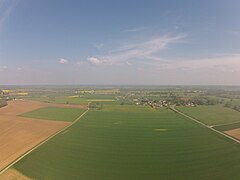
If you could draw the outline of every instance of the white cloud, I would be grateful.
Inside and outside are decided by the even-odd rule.
[[[100,60],[99,58],[93,57],[89,57],[88,59],[88,63],[89,62],[93,65],[100,65],[108,63],[104,60]]]
[[[6,66],[0,66],[0,71],[7,69],[9,68]]]
[[[138,27],[140,28],[127,29],[122,32],[135,32],[142,31],[148,28],[146,27]]]
[[[166,59],[162,61],[152,61],[148,63],[144,63],[145,65],[149,65],[149,69],[150,68],[154,67],[155,70],[174,70],[172,71],[179,70],[185,71],[206,70],[214,71],[229,72],[235,72],[240,71],[240,54],[227,54],[229,55],[224,55],[211,57],[207,58],[192,59],[186,60],[168,60]]]
[[[231,54],[227,55],[219,56],[217,57],[205,58],[193,60],[182,61],[174,63],[173,66],[175,68],[181,68],[185,67],[189,68],[193,70],[198,69],[208,69],[224,71],[231,71],[233,70],[240,71],[240,54]]]
[[[63,64],[67,64],[69,61],[63,58],[59,58],[58,63]]]
[[[0,66],[0,69],[7,69],[9,67],[5,66]]]
[[[98,61],[100,59],[102,59],[102,61],[105,61],[105,64],[116,64],[123,63],[127,61],[129,62],[134,60],[145,59],[152,59],[156,53],[158,53],[163,50],[169,47],[169,45],[178,43],[183,42],[185,41],[186,35],[179,35],[173,36],[169,35],[165,35],[163,36],[157,37],[152,39],[137,43],[129,43],[113,51],[108,54],[103,56],[97,57]],[[94,60],[92,60],[97,62],[97,64],[104,64]]]
[[[94,46],[98,49],[100,49],[105,45],[102,43],[98,44],[94,44]]]

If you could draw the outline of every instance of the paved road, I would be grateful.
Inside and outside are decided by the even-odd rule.
[[[188,119],[192,120],[201,125],[213,131],[226,137],[238,143],[240,143],[240,140],[233,138],[233,137],[226,134],[213,128],[212,126],[209,126],[205,124],[190,116],[189,116],[186,114],[177,110],[175,107],[175,105],[171,105],[173,106],[170,106],[170,109],[179,114],[183,116],[188,118]]]

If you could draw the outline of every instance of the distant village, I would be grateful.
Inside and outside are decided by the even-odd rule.
[[[2,100],[9,101],[7,100],[12,100],[13,98],[9,91],[5,90],[0,90],[0,99]]]
[[[4,91],[0,90],[0,107],[3,107],[7,105],[7,100],[9,100],[9,98],[10,98],[8,94],[4,93]]]
[[[188,106],[195,107],[196,105],[196,104],[190,101],[186,102],[185,101],[179,102],[177,103],[173,101],[161,100],[150,100],[146,98],[144,98],[140,100],[138,99],[133,99],[133,102],[137,105],[148,105],[153,108],[157,109],[158,108],[164,107],[168,107],[173,104],[175,104],[179,106]]]

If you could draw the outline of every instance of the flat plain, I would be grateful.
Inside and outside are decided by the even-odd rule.
[[[177,114],[167,109],[155,110],[143,107],[132,106],[134,111],[131,111],[131,106],[126,106],[121,106],[111,107],[106,106],[101,110],[92,110],[85,115],[82,119],[65,131],[44,144],[13,166],[13,169],[30,178],[35,179],[80,179],[89,180],[102,179],[106,180],[115,179],[137,179],[141,180],[148,179],[239,179],[240,175],[239,171],[240,167],[240,146],[229,139],[210,130],[188,119],[183,118]]]
[[[67,121],[71,122],[78,118],[85,110],[86,109],[72,108],[60,107],[56,107],[48,106],[50,107],[45,107],[28,112],[20,115],[22,117],[34,118],[44,120],[52,120],[63,121]]]
[[[19,101],[13,101],[8,103],[10,104],[5,107],[0,109],[0,171],[16,159],[34,147],[41,142],[57,132],[70,124],[69,122],[47,121],[43,121],[38,119],[30,118],[19,117],[18,115],[35,109],[44,107],[46,104],[41,103],[37,102]]]
[[[186,114],[197,119],[198,120],[206,124],[207,125],[216,126],[234,123],[240,122],[240,112],[234,110],[220,105],[210,105],[212,106],[202,105],[204,106],[191,107],[181,106],[177,107],[177,109]]]

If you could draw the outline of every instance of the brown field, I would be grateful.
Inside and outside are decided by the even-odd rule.
[[[236,128],[238,129],[229,130],[224,132],[225,133],[235,138],[240,140],[240,128]]]
[[[15,100],[17,101],[12,101],[8,102],[8,106],[1,108],[0,109],[0,115],[7,115],[14,116],[22,114],[39,108],[49,106],[59,107],[74,108],[82,108],[86,109],[87,107],[87,105],[81,105],[63,104],[57,104],[47,103],[35,101],[19,100]]]
[[[4,108],[0,108],[0,171],[10,164],[19,157],[27,152],[50,136],[54,134],[62,129],[67,126],[71,124],[70,122],[46,121],[45,119],[44,121],[35,119],[20,117],[16,116],[23,113],[31,111],[43,107],[50,106],[56,106],[48,103],[43,103],[31,101],[13,101],[8,103],[10,104]],[[61,107],[70,107],[67,105],[61,105]]]
[[[0,175],[0,180],[30,180],[29,178],[21,174],[21,173],[14,169],[10,169],[8,170],[2,175]]]

